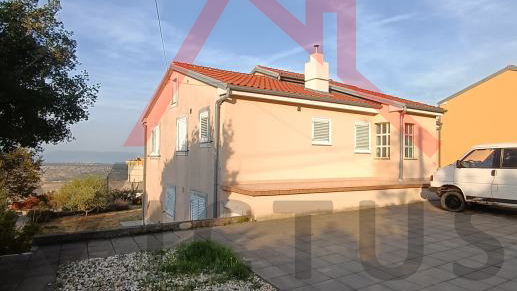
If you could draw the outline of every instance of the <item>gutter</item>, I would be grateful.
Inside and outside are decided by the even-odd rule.
[[[147,118],[144,118],[143,122],[144,132],[144,158],[143,175],[143,179],[142,210],[142,225],[146,225],[145,219],[145,215],[147,200],[146,178],[146,174],[147,160],[148,159],[147,152]]]
[[[219,185],[219,161],[220,139],[220,127],[221,129],[220,114],[221,106],[229,97],[231,93],[231,89],[226,87],[226,92],[220,95],[220,98],[216,100],[215,105],[215,109],[214,124],[215,122],[214,137],[215,154],[214,163],[214,171],[213,175],[214,179],[214,197],[213,210],[214,218],[217,218],[219,216],[218,213],[219,199],[218,195]]]

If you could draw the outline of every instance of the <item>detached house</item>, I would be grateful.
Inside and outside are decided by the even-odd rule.
[[[421,189],[438,164],[438,138],[437,118],[443,114],[440,108],[363,89],[334,81],[329,78],[329,65],[323,59],[323,54],[316,51],[305,65],[305,75],[256,65],[251,73],[241,73],[177,62],[173,62],[161,82],[145,114],[144,125],[146,129],[145,166],[144,216],[147,223],[193,220],[232,215],[250,215],[256,219],[266,219],[302,213],[327,212],[359,207],[359,201],[372,200],[379,205],[401,204],[421,199]]]

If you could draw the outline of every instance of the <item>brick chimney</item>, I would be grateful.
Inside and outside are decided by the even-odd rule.
[[[323,60],[323,53],[319,51],[319,45],[314,45],[314,53],[312,53],[309,60],[305,65],[305,88],[325,92],[329,92],[329,64]]]

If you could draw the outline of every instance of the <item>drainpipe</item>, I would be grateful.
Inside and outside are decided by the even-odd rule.
[[[400,112],[400,131],[399,129],[400,135],[400,140],[399,138],[400,143],[399,156],[400,156],[399,161],[399,181],[402,181],[404,178],[404,129],[405,131],[404,124],[404,115],[407,109],[406,106],[403,106],[401,111]]]
[[[228,99],[231,93],[231,89],[227,88],[225,93],[220,96],[220,98],[216,100],[215,107],[215,112],[214,121],[215,125],[214,136],[215,156],[214,163],[214,199],[213,208],[214,218],[218,218],[218,198],[219,182],[218,184],[219,176],[219,160],[220,138],[220,126],[221,128],[220,115],[221,105]]]
[[[142,225],[146,225],[145,218],[145,212],[147,203],[147,199],[146,178],[146,169],[148,156],[147,155],[147,119],[145,118],[143,122],[144,132],[144,155],[143,176],[143,192],[142,197]]]

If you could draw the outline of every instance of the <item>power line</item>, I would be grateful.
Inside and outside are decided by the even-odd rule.
[[[158,5],[157,0],[154,0],[155,4],[155,7],[158,21],[160,34],[162,46],[164,61],[166,68],[168,65],[166,53],[164,41],[162,30],[161,22]]]

